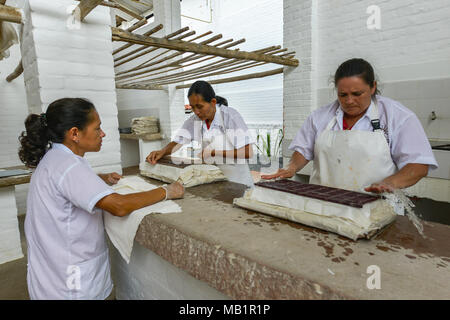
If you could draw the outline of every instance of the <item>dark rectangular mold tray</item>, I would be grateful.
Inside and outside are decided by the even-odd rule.
[[[324,186],[312,184],[307,184],[290,180],[278,180],[272,181],[259,182],[254,185],[271,189],[307,197],[345,205],[357,208],[362,208],[364,204],[372,202],[382,198],[380,197],[358,192]]]

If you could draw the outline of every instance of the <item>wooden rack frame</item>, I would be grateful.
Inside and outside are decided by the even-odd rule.
[[[205,40],[197,42],[195,41],[212,34],[211,30],[207,32],[188,40],[182,40],[195,35],[194,31],[188,32],[189,28],[183,28],[168,36],[161,38],[152,36],[153,29],[142,35],[112,27],[112,35],[113,41],[127,42],[127,44],[114,51],[115,66],[118,67],[140,58],[140,64],[116,72],[116,87],[122,89],[161,90],[165,85],[177,84],[176,89],[182,89],[191,85],[183,82],[206,77],[219,76],[261,66],[267,64],[275,64],[285,66],[295,67],[299,65],[299,61],[294,58],[295,52],[286,53],[287,49],[283,49],[279,46],[273,46],[250,52],[230,48],[245,42],[245,38],[235,41],[231,39],[212,44],[222,38],[221,34],[212,36]],[[282,73],[284,68],[277,68],[272,70],[211,80],[210,83],[224,83],[264,77]],[[134,45],[139,45],[139,47],[119,56],[117,53]],[[190,53],[190,55],[179,57],[186,53]],[[198,67],[191,67],[197,63]],[[157,26],[159,32],[161,26]],[[213,62],[205,63],[209,60]]]

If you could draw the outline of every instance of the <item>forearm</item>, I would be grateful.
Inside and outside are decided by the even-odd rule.
[[[109,183],[107,181],[107,174],[97,174],[105,183]]]
[[[172,141],[168,144],[162,149],[164,153],[164,157],[166,155],[169,155],[177,151],[182,145]]]
[[[212,153],[212,157],[217,156],[225,158],[242,159],[248,159],[252,157],[253,155],[253,151],[251,145],[247,145],[243,147],[238,149],[228,150],[213,150]]]
[[[288,170],[294,172],[294,173],[300,170],[306,166],[308,164],[309,160],[308,160],[300,153],[296,151],[295,151],[292,156],[288,165]]]
[[[390,176],[386,178],[382,181],[390,185],[396,189],[400,189],[409,187],[417,183],[421,179],[427,175],[428,171],[428,165],[410,163],[405,166],[395,174]]]
[[[166,191],[162,188],[157,188],[149,191],[123,195],[118,194],[114,193],[105,197],[98,202],[95,206],[107,211],[116,216],[125,216],[129,214],[134,211],[142,208],[156,203],[165,199],[166,195]]]

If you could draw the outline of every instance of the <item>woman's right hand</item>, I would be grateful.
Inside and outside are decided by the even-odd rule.
[[[158,162],[157,161],[161,159],[165,154],[164,150],[157,150],[159,151],[154,151],[149,154],[146,159],[146,161],[153,165],[154,165]]]
[[[295,171],[289,168],[285,169],[279,169],[275,174],[265,175],[261,175],[261,179],[263,179],[267,180],[279,178],[281,179],[285,179],[293,177],[295,173]]]
[[[181,183],[177,182],[175,182],[163,188],[166,190],[166,198],[167,200],[172,199],[176,199],[183,198],[184,194],[184,187]]]

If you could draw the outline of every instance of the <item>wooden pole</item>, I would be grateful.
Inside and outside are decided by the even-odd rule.
[[[214,80],[209,80],[208,83],[213,84],[217,84],[233,82],[251,79],[260,78],[261,78],[278,74],[283,73],[284,69],[285,68],[280,68],[272,70],[263,72],[262,72],[245,75]],[[193,83],[188,83],[190,84],[187,84],[176,86],[176,90],[177,89],[189,88],[192,84]]]
[[[283,65],[292,66],[298,66],[299,64],[298,60],[294,59],[287,59],[275,56],[266,55],[258,53],[253,53],[249,52],[228,50],[206,45],[201,45],[193,43],[188,43],[184,41],[163,39],[165,38],[148,37],[137,35],[112,27],[112,35],[114,41],[122,41],[163,48],[176,50],[182,52],[190,52],[209,55],[220,56],[226,58],[267,62]]]
[[[118,75],[138,70],[155,65],[174,58],[175,57],[184,54],[184,52],[178,52],[171,55],[157,61],[150,63],[150,61],[154,60],[155,57],[152,58],[143,63],[138,66],[128,70],[121,72],[116,75]],[[210,43],[219,39],[223,37],[220,33],[219,35],[214,36],[202,42],[199,43],[201,44],[205,44]],[[132,60],[143,55],[144,54],[140,55],[139,55],[127,60],[127,62]],[[118,66],[124,63],[125,62],[123,62],[116,65],[114,66]],[[169,49],[165,52],[173,51],[174,50]],[[187,42],[191,42],[194,40],[189,40],[191,41],[187,41]],[[149,53],[147,51],[145,54]]]
[[[231,59],[225,58],[218,61],[205,65],[204,65],[197,69],[201,69],[204,70],[212,67],[215,66],[215,68],[228,66],[229,64],[234,63],[240,61],[237,59]],[[155,71],[155,69],[149,69],[151,70],[147,70],[139,72],[134,73],[129,75],[125,75],[120,77],[116,77],[116,80],[121,80],[134,77],[140,75],[148,73],[152,71]],[[256,52],[261,54],[280,49],[280,46],[273,46],[257,50],[250,53],[256,53]],[[188,73],[192,73],[192,70],[188,70],[188,71],[181,72],[184,74]],[[174,66],[174,63],[172,63],[166,66],[167,67]],[[247,61],[249,60],[241,60],[241,64]],[[149,76],[148,74],[145,78]],[[185,67],[187,66],[183,66],[181,67]],[[138,79],[134,79],[132,80],[136,80]],[[179,62],[176,63],[179,64]],[[211,57],[214,58],[216,57]]]
[[[81,0],[76,9],[75,7],[74,13],[75,15],[79,14],[79,18],[82,22],[86,16],[97,6],[104,1],[102,0]]]
[[[142,53],[115,65],[115,67],[120,66],[120,65],[133,60],[149,53],[149,51],[146,51]],[[141,65],[145,64],[150,61],[156,59],[156,58],[165,54],[173,50],[168,49],[146,61],[140,65],[135,68],[142,66]],[[203,37],[212,33],[212,31],[209,31],[205,33],[194,38],[190,40],[187,42],[191,42]],[[194,31],[191,32],[185,35],[183,35],[175,39],[181,39],[189,36],[196,32]],[[128,72],[132,70],[134,70],[134,68],[127,71],[117,73],[117,75]],[[156,50],[151,49],[150,53],[151,52]]]
[[[156,50],[161,49],[156,47],[147,50],[144,52],[138,55],[132,57],[124,61],[115,64],[114,67],[117,67],[125,63],[133,60],[139,57],[147,54]],[[127,53],[113,60],[115,61],[113,62],[117,62],[123,59],[141,51],[147,48],[147,46],[141,46],[141,47]],[[186,30],[189,28],[187,27],[184,28],[179,30],[165,37],[168,38],[172,38],[172,37],[181,33],[180,30]],[[174,39],[179,40],[192,35],[196,33],[193,31]]]
[[[146,24],[147,22],[147,18],[146,20],[145,18],[141,20],[136,23],[127,29],[128,32],[132,32],[137,29]]]
[[[168,71],[171,71],[202,62],[215,58],[217,58],[213,56],[187,65],[182,66],[181,63],[184,62],[196,60],[206,55],[193,54],[189,56],[172,62],[168,65],[161,66],[146,70],[142,72],[133,74],[135,76],[148,73],[162,69],[168,68],[174,66],[176,67]],[[240,39],[225,46],[222,48],[229,48],[237,45],[241,43],[245,42],[245,39]],[[134,71],[139,70],[135,68],[118,73],[116,76],[128,73]],[[227,43],[232,39],[221,42],[213,47],[218,47],[225,43]],[[157,73],[151,75],[153,75],[159,74],[164,72],[159,72]],[[207,40],[208,41],[214,39],[214,37]],[[140,78],[142,78],[150,76],[150,74],[146,76]],[[116,79],[119,80],[121,79]]]
[[[22,15],[19,9],[13,7],[0,4],[0,21],[5,21],[15,23],[19,23],[19,25],[22,21]]]
[[[140,20],[143,18],[142,16],[127,8],[120,3],[113,1],[116,4],[116,8],[127,14],[132,17],[137,19]]]
[[[158,25],[145,33],[144,32],[144,36],[150,35],[157,32],[163,28],[163,26],[164,25],[160,24]],[[134,45],[132,44],[126,44],[113,51],[113,55],[114,55]]]
[[[21,75],[23,72],[24,71],[22,62],[21,60],[19,64],[16,68],[13,73],[12,73],[6,78],[7,82],[11,82],[12,81]]]
[[[234,59],[221,59],[221,60],[205,65],[198,68],[185,71],[175,74],[168,75],[156,78],[153,78],[136,82],[128,82],[128,84],[144,84],[157,82],[160,85],[169,84],[194,79],[198,77],[203,77],[217,75],[234,72],[252,67],[254,67],[265,64],[267,63],[265,62],[246,61]],[[261,52],[273,54],[278,51],[279,46],[275,46],[259,50]],[[136,81],[136,80],[149,77],[149,75],[129,80],[130,81]],[[210,73],[215,70],[217,72]],[[121,78],[117,80],[124,80]],[[207,74],[203,73],[207,71]]]

